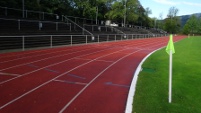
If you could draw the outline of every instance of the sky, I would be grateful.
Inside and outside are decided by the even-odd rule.
[[[177,8],[178,10],[179,8],[178,16],[192,14],[197,13],[201,13],[201,0],[139,0],[143,7],[145,8],[149,7],[152,11],[152,14],[149,15],[149,17],[155,17],[160,19],[160,16],[158,15],[162,14],[163,19],[166,18],[170,7],[174,7],[173,6]]]

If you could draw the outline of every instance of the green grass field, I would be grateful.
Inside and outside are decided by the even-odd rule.
[[[168,87],[169,73],[168,75],[169,67],[169,57],[164,48],[158,51],[153,54],[146,60],[142,66],[143,70],[140,73],[138,78],[134,100],[133,109],[133,113],[201,113],[201,37],[191,37],[182,40],[174,44],[175,48],[175,54],[173,54],[173,67],[172,100],[172,104],[168,103]]]

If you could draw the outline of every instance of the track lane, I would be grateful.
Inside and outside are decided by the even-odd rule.
[[[110,53],[112,51],[107,52]],[[101,53],[100,56],[102,55]],[[64,67],[66,66],[61,66]],[[97,55],[99,55],[98,53]],[[8,93],[7,91],[6,93]],[[118,49],[119,49],[119,48],[118,47]],[[97,57],[97,56],[96,55],[96,57]],[[55,69],[55,68],[54,67],[54,69]],[[10,86],[10,85],[9,84],[9,86]],[[18,92],[19,92],[19,91],[18,90]]]
[[[73,48],[74,49],[79,48],[83,48],[87,46],[85,45],[80,45],[78,46],[67,46],[52,48],[39,49],[33,50],[29,50],[14,52],[4,53],[0,53],[0,61],[5,58],[12,59],[12,60],[20,57],[28,56],[37,55],[49,52],[62,51],[66,51],[64,50],[69,49]]]
[[[16,79],[16,81],[14,81],[11,83],[6,83],[1,85],[0,90],[1,90],[6,94],[1,94],[0,93],[0,97],[4,97],[2,96],[1,95],[10,94],[12,95],[8,95],[6,96],[8,97],[4,98],[4,102],[2,100],[0,104],[1,105],[1,109],[12,103],[21,98],[32,92],[45,85],[57,78],[64,75],[69,72],[76,69],[89,63],[92,62],[97,59],[117,52],[120,51],[121,51],[124,49],[120,50],[118,48],[118,51],[116,50],[115,52],[114,50],[109,52],[107,51],[108,54],[104,54],[102,57],[102,55],[97,58],[87,62],[79,64],[80,63],[74,63],[76,62],[72,63],[72,62],[68,64],[73,65],[71,64],[78,65],[72,69],[70,68],[63,68],[66,72],[63,73],[51,79],[45,79],[47,80],[42,82],[43,84],[38,83],[38,81],[36,80],[32,81],[32,79],[36,78],[36,74],[34,74],[32,73],[33,76],[24,76],[29,78],[25,81],[27,85],[28,89],[25,90],[28,92],[22,92],[26,89],[21,88],[26,86],[18,87],[20,86],[16,87],[15,85],[10,85],[14,83],[16,84],[17,80],[18,81],[22,84],[23,84],[21,80],[22,79],[24,78],[22,76],[20,79]],[[62,63],[64,64],[60,66],[63,67],[65,67],[69,65],[66,63]],[[59,71],[61,71],[62,67],[61,69],[58,65],[54,67],[60,69]],[[19,89],[17,94],[15,91],[15,89]],[[38,85],[33,85],[33,82],[37,84]],[[66,71],[66,69],[68,70],[70,71]],[[6,102],[8,103],[5,104],[5,102]],[[14,87],[11,87],[12,86]],[[16,97],[18,98],[15,98]]]
[[[82,59],[85,59],[88,58],[88,60],[90,60],[90,58],[92,59],[92,58],[95,58],[95,56],[92,56],[90,57],[90,56],[87,56],[87,57],[81,57]],[[121,55],[124,55],[129,53],[129,51],[126,52],[121,52]],[[110,59],[107,59],[108,58],[104,59],[104,57],[101,60],[104,60],[104,61],[111,61]],[[76,71],[74,72],[73,75],[79,75],[79,73],[76,74],[75,72],[78,72]],[[124,48],[131,49],[131,48],[129,48],[126,46]],[[122,45],[118,45],[119,47],[122,46],[123,44]],[[53,83],[56,81],[50,83],[51,85]],[[25,99],[25,102],[29,98]],[[112,62],[107,62],[107,63],[112,63]],[[44,87],[41,87],[43,89],[43,88],[45,89]],[[32,93],[29,94],[32,95]],[[106,46],[108,46],[107,44]],[[73,80],[73,78],[71,78]],[[97,80],[99,80],[98,78]],[[81,80],[80,82],[82,82]],[[49,84],[47,84],[48,86]],[[18,101],[16,101],[17,103]],[[100,61],[97,61],[100,62]],[[106,63],[106,62],[103,62]],[[55,69],[55,68],[52,68]],[[33,94],[35,91],[34,91]],[[21,99],[19,100],[20,101]],[[14,104],[11,104],[14,105]],[[64,77],[62,76],[62,77]],[[41,98],[41,99],[43,99]],[[86,60],[85,61],[86,61]],[[84,66],[85,67],[85,66]],[[75,73],[75,74],[74,74]],[[86,75],[85,76],[86,76]],[[77,85],[77,84],[76,84]],[[90,85],[91,86],[91,85]],[[83,86],[82,87],[83,87]],[[38,91],[38,90],[37,91]],[[51,91],[52,92],[52,91]],[[25,96],[26,97],[26,96]],[[22,99],[23,100],[23,99]],[[24,101],[23,101],[24,102]],[[9,107],[8,107],[9,108]],[[43,110],[44,110],[44,109]]]
[[[63,56],[64,58],[64,60],[59,59],[62,57],[58,57],[56,60],[55,58],[46,60],[41,62],[40,60],[40,62],[36,61],[38,62],[33,61],[30,65],[29,63],[25,65],[24,63],[22,66],[14,66],[14,68],[7,68],[5,72],[10,73],[14,72],[14,74],[16,70],[19,69],[18,71],[23,72],[21,73],[25,73],[18,76],[17,76],[7,80],[4,80],[4,79],[5,76],[0,76],[1,77],[0,80],[3,80],[3,81],[0,82],[0,84],[2,84],[13,80],[27,75],[31,73],[33,73],[37,71],[39,71],[43,69],[48,68],[52,66],[57,65],[61,63],[66,62],[75,58],[79,56],[83,56],[91,54],[93,54],[104,51],[107,49],[94,49],[92,50],[79,52],[75,52],[75,54],[70,54],[70,55],[68,54],[67,56]],[[30,71],[24,70],[27,68],[31,68],[32,70],[33,71],[28,70]],[[25,69],[23,68],[24,66],[25,68]]]
[[[147,54],[143,53],[143,54],[140,53],[144,51],[142,50],[129,56],[115,64],[110,68],[107,70],[97,79],[76,99],[62,112],[67,113],[114,113],[123,113],[125,109],[125,107],[127,96],[134,71],[138,65],[139,60]],[[90,103],[91,104],[86,104],[86,103]],[[92,109],[92,108],[96,108],[97,109]]]
[[[65,56],[70,54],[71,56],[71,53],[68,54],[60,55],[59,56],[51,57],[39,60],[34,61],[32,62],[24,63],[17,65],[11,66],[11,67],[0,70],[1,71],[8,70],[8,69],[12,71],[8,71],[5,73],[13,73],[14,71],[14,74],[19,74],[15,72],[15,70],[24,71],[26,72],[26,70],[19,70],[20,66],[21,68],[25,67],[25,68],[29,65],[33,65],[33,63],[36,64],[34,63],[40,64],[44,64],[48,63],[52,65],[46,66],[47,67],[48,67],[55,64],[51,64],[51,62],[46,60],[51,60],[52,58],[54,62],[55,61],[57,60],[53,58],[57,58]],[[0,76],[0,80],[3,82],[0,82],[0,84],[4,83],[8,81],[12,80],[16,78],[18,78],[27,74],[28,73],[24,73],[23,75],[13,78],[9,79],[5,81],[4,80],[8,77],[4,76]],[[145,44],[147,43],[142,40],[139,40],[134,43],[136,44]],[[126,41],[122,43],[118,42],[115,43],[119,44],[120,43],[121,45],[129,42],[127,41]],[[106,44],[103,45],[105,46],[101,47],[101,46],[97,48],[103,49],[104,47],[108,48],[108,47],[104,45],[108,45]],[[72,52],[74,53],[84,52],[81,50],[77,52]],[[115,47],[111,47],[113,48],[122,47],[120,46],[113,46]],[[37,65],[34,65],[34,67],[37,67]],[[95,48],[97,47],[95,44]],[[12,62],[12,64],[16,64],[14,63]],[[17,68],[19,69],[14,69]],[[81,54],[83,53],[79,53]],[[21,72],[20,74],[22,74]],[[42,67],[41,68],[42,70]]]

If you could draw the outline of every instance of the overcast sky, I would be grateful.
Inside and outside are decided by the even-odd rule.
[[[177,8],[178,10],[179,8],[178,16],[192,14],[197,13],[201,13],[201,0],[140,0],[141,3],[144,8],[145,8],[149,7],[152,11],[152,14],[148,16],[153,17],[159,18],[160,13],[162,13],[163,17],[163,19],[167,17],[168,12],[169,8],[173,6]]]

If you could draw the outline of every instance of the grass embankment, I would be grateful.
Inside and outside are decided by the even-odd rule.
[[[174,44],[176,53],[173,56],[173,67],[172,100],[171,104],[168,103],[168,87],[169,73],[168,75],[169,67],[169,55],[165,52],[165,48],[158,51],[151,55],[145,62],[142,66],[143,70],[139,75],[135,93],[133,109],[133,113],[201,113],[201,37],[191,37],[183,40]]]

